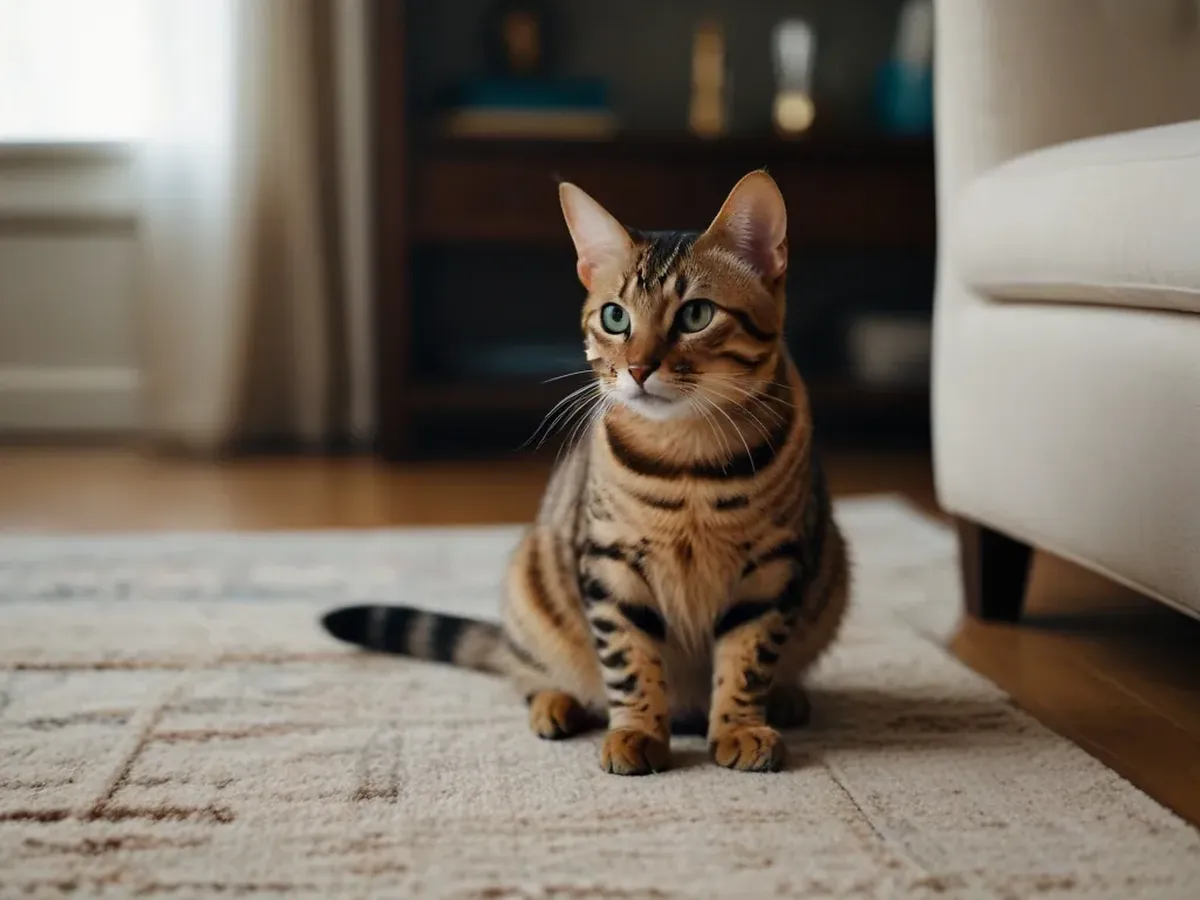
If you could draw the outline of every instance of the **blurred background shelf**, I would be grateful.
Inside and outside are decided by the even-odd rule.
[[[412,240],[417,243],[491,242],[567,246],[568,236],[561,217],[555,185],[560,178],[578,183],[629,222],[660,228],[703,228],[711,219],[733,183],[749,170],[767,167],[791,202],[789,217],[791,241],[877,244],[929,248],[934,240],[932,145],[927,141],[890,139],[880,136],[816,135],[797,140],[630,136],[601,141],[490,139],[437,139],[418,143],[412,150]]]
[[[376,0],[373,80],[379,451],[393,460],[431,452],[484,457],[511,450],[580,379],[544,380],[583,366],[578,317],[583,296],[556,193],[558,180],[575,181],[629,225],[648,229],[702,229],[710,222],[733,184],[749,170],[767,167],[788,201],[790,248],[787,342],[809,383],[821,429],[872,442],[900,434],[924,442],[928,429],[928,390],[924,379],[866,384],[861,365],[864,317],[890,317],[926,325],[931,316],[936,238],[933,143],[929,135],[897,136],[881,129],[871,113],[874,76],[890,51],[901,0],[764,0],[753,5],[717,0],[703,4],[586,0],[540,3],[556,19],[552,41],[563,91],[605,97],[601,118],[614,126],[606,136],[465,136],[446,132],[458,97],[525,88],[490,84],[484,34],[493,0],[452,0],[432,5]],[[778,138],[772,126],[771,36],[777,23],[798,13],[816,27],[819,48],[814,81],[818,114],[812,129],[798,138]],[[717,138],[698,138],[688,130],[693,30],[704,15],[727,24],[729,64],[736,77],[727,131]],[[616,23],[639,21],[636,35]]]
[[[645,157],[677,159],[700,158],[707,162],[760,158],[765,165],[784,159],[801,159],[835,161],[871,159],[890,161],[904,158],[923,165],[932,151],[932,138],[928,136],[902,136],[863,128],[852,130],[816,127],[796,137],[784,137],[769,133],[757,135],[729,135],[712,138],[701,137],[685,132],[620,132],[608,138],[472,137],[445,135],[432,130],[414,135],[414,148],[425,153],[474,153],[486,158],[497,152],[511,152],[525,156],[536,155],[620,158]]]

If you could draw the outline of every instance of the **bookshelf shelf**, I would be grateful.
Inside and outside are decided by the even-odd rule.
[[[576,181],[629,222],[653,223],[653,227],[693,227],[708,220],[736,179],[753,168],[767,167],[791,202],[789,223],[793,242],[852,242],[927,247],[934,241],[932,150],[930,143],[857,136],[828,135],[792,142],[770,138],[709,141],[686,137],[631,136],[608,140],[425,139],[412,147],[412,240],[419,242],[494,241],[566,246],[567,236],[558,207],[556,179]]]

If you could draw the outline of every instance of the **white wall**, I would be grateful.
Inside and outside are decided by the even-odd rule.
[[[131,161],[125,151],[105,148],[25,148],[0,146],[0,434],[131,433],[138,421],[138,373],[133,314],[135,215]]]

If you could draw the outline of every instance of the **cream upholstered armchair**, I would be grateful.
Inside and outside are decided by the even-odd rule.
[[[1200,0],[938,0],[936,11],[936,133],[940,248],[935,322],[934,403],[935,470],[940,502],[959,519],[968,607],[978,617],[1014,620],[1019,617],[1031,546],[1047,549],[1200,617]]]

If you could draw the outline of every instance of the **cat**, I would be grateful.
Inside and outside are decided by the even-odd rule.
[[[590,427],[552,473],[536,522],[523,538],[508,571],[501,626],[394,606],[354,606],[331,611],[322,621],[331,635],[361,646],[505,674],[527,699],[531,729],[543,739],[567,738],[608,720],[599,763],[609,773],[638,776],[669,768],[671,730],[705,732],[716,764],[741,771],[777,771],[787,755],[780,730],[806,724],[810,708],[800,678],[835,638],[847,606],[850,580],[847,546],[833,517],[827,483],[812,448],[812,424],[806,390],[783,342],[787,248],[785,201],[773,179],[763,170],[742,177],[704,233],[652,233],[626,228],[583,190],[567,182],[560,185],[561,204],[587,298],[581,315],[584,345],[596,388]]]

